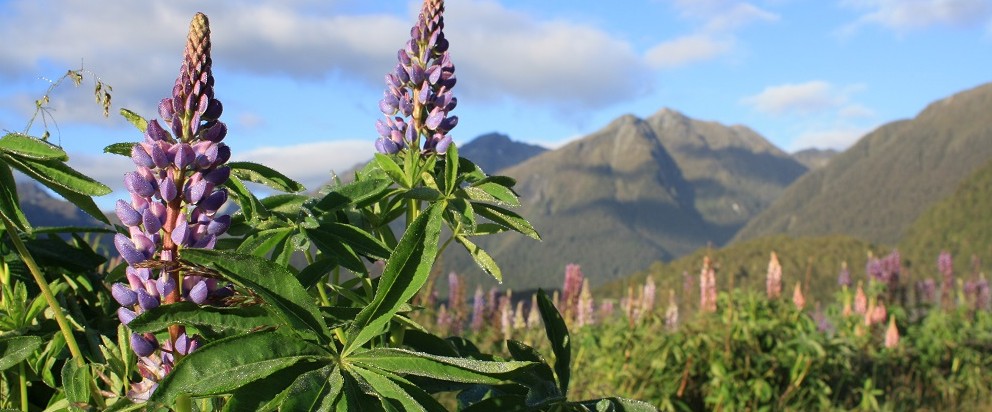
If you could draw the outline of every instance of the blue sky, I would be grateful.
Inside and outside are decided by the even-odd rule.
[[[749,126],[787,152],[810,147],[843,149],[880,124],[914,116],[932,101],[992,80],[992,0],[633,0],[616,2],[584,0],[454,0],[447,2],[446,29],[456,69],[459,125],[452,133],[458,143],[495,130],[513,138],[552,147],[595,131],[623,113],[646,117],[667,106],[694,118]],[[419,5],[408,1],[327,0],[170,1],[0,0],[0,129],[21,132],[49,81],[80,65],[114,88],[112,116],[106,120],[92,98],[92,85],[58,88],[51,101],[57,127],[51,137],[71,154],[71,165],[118,189],[129,160],[101,153],[104,145],[141,138],[116,112],[122,106],[152,118],[157,101],[169,94],[179,66],[189,20],[197,10],[211,18],[216,94],[223,102],[234,159],[264,162],[312,187],[327,179],[331,170],[341,171],[371,156],[384,74],[395,65],[395,51],[403,45]]]

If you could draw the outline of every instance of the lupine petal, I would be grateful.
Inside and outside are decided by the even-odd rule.
[[[206,302],[208,295],[208,288],[206,283],[201,280],[195,284],[189,293],[190,300],[197,304],[202,304]]]
[[[155,143],[150,145],[151,147],[150,152],[150,156],[152,160],[156,167],[164,169],[169,166],[170,162],[165,150],[159,144]]]
[[[189,246],[189,227],[187,222],[184,216],[180,216],[177,224],[170,235],[171,239],[175,244],[183,246]]]
[[[136,165],[149,168],[154,167],[154,163],[151,157],[141,144],[136,144],[132,146],[131,157],[132,160]]]
[[[227,127],[225,123],[221,122],[218,122],[211,126],[210,126],[204,134],[203,137],[206,140],[214,142],[220,142],[226,137],[227,131]]]
[[[121,323],[127,325],[138,315],[133,311],[125,307],[122,307],[117,310],[118,317]]]
[[[184,142],[177,145],[176,149],[175,160],[175,164],[177,168],[181,170],[192,163],[195,157],[195,153],[194,153],[192,148],[189,144]]]
[[[138,303],[140,307],[144,310],[150,310],[160,306],[161,302],[160,298],[156,296],[150,294],[143,288],[136,291],[138,299]]]
[[[218,236],[226,232],[226,230],[230,227],[231,221],[231,215],[222,215],[214,218],[207,226],[207,233],[213,235]]]
[[[146,357],[154,353],[158,346],[158,343],[154,336],[149,334],[141,335],[142,334],[133,333],[130,339],[131,347],[136,354],[141,357]]]
[[[146,209],[142,214],[142,223],[146,232],[151,233],[157,233],[162,227],[162,223],[158,217],[153,213],[151,209]]]
[[[154,188],[148,181],[143,178],[136,172],[130,172],[125,174],[124,181],[125,186],[128,191],[143,197],[150,197],[154,192]]]
[[[127,285],[122,283],[114,283],[111,289],[112,295],[119,304],[124,307],[131,307],[137,303],[137,293]]]
[[[172,276],[164,275],[156,281],[156,287],[160,297],[165,297],[172,293],[176,288],[176,281]]]
[[[127,226],[135,226],[141,223],[141,214],[136,211],[129,203],[123,200],[118,200],[115,207],[116,214],[123,224]]]
[[[114,240],[115,245],[122,258],[130,265],[134,265],[145,260],[144,254],[138,251],[133,242],[125,235],[119,233],[115,235]]]

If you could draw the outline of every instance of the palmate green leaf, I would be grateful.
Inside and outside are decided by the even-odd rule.
[[[344,384],[344,379],[337,364],[330,364],[321,368],[301,374],[293,380],[290,386],[281,393],[282,401],[279,408],[286,411],[316,411],[347,410],[347,401],[341,403]],[[337,404],[337,408],[333,407]]]
[[[495,223],[516,231],[534,239],[541,240],[540,236],[529,222],[514,212],[498,206],[479,202],[471,202],[476,214],[484,217]]]
[[[331,342],[332,338],[313,300],[291,272],[266,258],[229,252],[203,249],[184,249],[183,258],[193,263],[217,270],[224,278],[239,286],[248,288],[258,295],[267,303],[264,307],[283,319],[298,333],[311,332],[323,343]]]
[[[402,304],[406,303],[423,285],[428,277],[437,253],[444,203],[433,203],[417,217],[408,228],[388,260],[372,302],[361,311],[347,331],[348,340],[343,351],[342,357],[353,351],[379,334]]]
[[[314,208],[327,212],[332,212],[343,208],[349,205],[353,205],[360,208],[378,201],[383,195],[389,191],[392,181],[384,177],[380,178],[367,178],[362,180],[358,180],[343,186],[334,189],[324,195],[315,203]]]
[[[454,382],[469,383],[492,385],[504,383],[537,364],[526,361],[486,361],[455,357],[442,356],[396,348],[376,348],[354,353],[347,358],[350,363],[367,368],[379,369],[399,374],[407,374],[432,378]]]
[[[492,182],[485,182],[464,188],[471,199],[476,201],[489,202],[516,207],[520,205],[519,199],[515,193],[508,187]]]
[[[500,269],[493,258],[489,254],[462,235],[458,235],[455,240],[464,246],[475,262],[488,274],[492,276],[501,284],[502,282],[502,274]]]
[[[282,402],[286,401],[295,380],[302,376],[311,375],[321,370],[323,364],[302,362],[276,372],[266,377],[243,386],[233,391],[230,397],[224,405],[223,411],[231,412],[250,411],[264,412],[278,410]],[[333,363],[325,367],[333,367]]]
[[[19,156],[27,159],[40,160],[50,160],[63,162],[68,160],[68,155],[59,147],[40,139],[21,134],[13,133],[9,133],[0,138],[0,152]]]
[[[0,214],[12,223],[19,231],[30,231],[31,227],[19,205],[19,198],[16,189],[16,185],[11,168],[0,159]]]
[[[251,193],[240,179],[233,175],[223,185],[228,188],[230,194],[234,195],[242,214],[248,223],[262,219],[268,218],[270,213],[260,202],[255,195]]]
[[[134,142],[122,142],[118,143],[115,143],[107,146],[103,149],[104,153],[121,155],[130,158],[133,147],[136,143]]]
[[[80,367],[78,363],[70,359],[63,366],[61,373],[63,388],[66,398],[71,405],[87,405],[90,399],[91,393],[90,389],[91,375],[88,364]]]
[[[148,121],[141,116],[134,112],[130,110],[122,108],[120,109],[120,113],[126,120],[137,128],[140,132],[145,133],[147,129]]]
[[[269,211],[282,214],[293,219],[299,214],[304,203],[310,199],[308,196],[297,194],[278,194],[263,198],[260,201]]]
[[[82,174],[59,161],[43,161],[23,158],[12,154],[0,154],[0,161],[4,161],[9,165],[35,180],[41,183],[98,220],[109,225],[109,220],[96,205],[90,196],[101,196],[111,193],[110,188]]]
[[[444,407],[428,394],[419,388],[412,385],[403,386],[398,382],[385,375],[352,365],[346,370],[363,381],[370,387],[380,399],[385,410],[393,410],[414,411],[433,412],[445,412]]]
[[[31,356],[35,351],[41,347],[43,343],[42,339],[36,336],[11,336],[0,338],[0,372],[12,367]]]
[[[458,187],[458,181],[459,157],[457,148],[455,143],[451,143],[445,155],[445,172],[444,176],[445,188],[445,195],[451,195]]]
[[[307,231],[310,232],[318,232],[338,242],[348,244],[357,254],[379,259],[384,259],[388,257],[391,252],[385,244],[373,237],[367,232],[355,226],[343,223],[335,222],[326,222],[321,224],[318,228]]]
[[[286,324],[283,320],[274,316],[270,312],[259,306],[227,307],[200,306],[190,302],[180,302],[175,304],[165,305],[143,312],[128,324],[132,331],[139,333],[149,332],[154,333],[167,329],[171,325],[176,324],[188,326],[207,327],[219,331],[228,331],[234,333],[246,333],[264,327],[280,326]]]
[[[364,263],[361,258],[349,244],[343,243],[336,237],[324,231],[312,229],[305,230],[308,238],[317,248],[320,252],[332,259],[343,267],[360,274],[367,274],[367,270]]]
[[[507,348],[512,357],[517,360],[533,362],[537,364],[532,371],[540,378],[554,383],[554,375],[543,356],[534,348],[516,340],[506,340]]]
[[[561,315],[543,289],[539,289],[538,294],[538,305],[545,327],[546,333],[551,345],[555,358],[554,369],[558,377],[559,389],[563,395],[567,395],[568,386],[570,378],[571,358],[571,345],[570,336],[565,323]]]
[[[187,394],[197,397],[230,393],[234,390],[302,362],[332,362],[332,355],[325,347],[282,333],[268,331],[244,335],[239,335],[209,343],[182,359],[168,375],[163,379],[149,401],[160,404],[171,405],[178,395]]]
[[[306,190],[303,185],[273,169],[263,165],[251,162],[228,162],[227,164],[231,169],[232,174],[242,180],[262,184],[278,191],[294,193]]]
[[[334,259],[319,259],[301,270],[297,277],[301,284],[307,289],[313,286],[323,279],[327,279],[327,277],[338,265]]]
[[[295,230],[293,227],[280,227],[276,228],[261,230],[244,239],[237,249],[237,253],[249,254],[259,256],[265,256],[271,251],[288,238]]]
[[[411,188],[412,184],[409,180],[404,172],[392,157],[379,153],[375,153],[373,162],[389,176],[393,181],[393,182],[402,187],[407,189]]]

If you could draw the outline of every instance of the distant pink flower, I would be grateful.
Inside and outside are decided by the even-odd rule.
[[[871,316],[871,324],[878,324],[885,321],[887,315],[887,311],[884,302],[878,302],[874,307]]]
[[[889,316],[889,323],[887,331],[886,331],[884,344],[886,348],[891,349],[896,348],[899,344],[900,337],[898,329],[895,320],[894,316]]]
[[[648,276],[643,287],[642,297],[640,307],[641,311],[640,312],[641,316],[651,313],[653,310],[656,297],[656,286],[652,277]]]
[[[577,305],[575,323],[577,328],[594,323],[594,302],[590,291],[588,279],[583,279],[582,287]]]
[[[710,258],[708,256],[704,258],[704,262],[700,277],[700,291],[701,295],[700,304],[700,309],[705,312],[716,312],[717,308],[717,296],[715,276],[715,272],[712,266]]]
[[[473,308],[471,321],[470,325],[473,332],[479,332],[484,324],[485,320],[485,316],[484,309],[485,311],[484,293],[481,285],[477,287],[473,297]]]
[[[580,266],[576,264],[567,264],[565,270],[565,275],[562,292],[560,309],[563,313],[563,316],[567,319],[574,317],[576,313],[584,277]]]
[[[769,299],[774,299],[779,297],[781,293],[782,283],[782,268],[776,253],[773,251],[771,254],[766,279],[766,294]]]
[[[538,306],[537,299],[537,295],[536,293],[532,295],[529,311],[526,322],[528,328],[536,328],[540,324],[541,318]]]
[[[866,313],[867,309],[867,298],[865,294],[863,288],[862,283],[863,282],[859,281],[857,286],[856,293],[854,299],[854,309],[855,313],[862,315]]]
[[[678,306],[676,302],[674,290],[669,289],[669,301],[665,316],[665,325],[668,330],[675,330],[677,327],[679,319],[679,311]]]
[[[797,282],[794,289],[792,298],[793,302],[797,309],[802,310],[806,304],[806,300],[803,294],[801,287],[801,283]]]

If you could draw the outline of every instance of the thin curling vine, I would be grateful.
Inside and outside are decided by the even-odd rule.
[[[171,132],[160,126],[157,120],[148,121],[144,141],[133,145],[130,153],[137,170],[124,175],[124,184],[131,196],[130,201],[118,200],[115,213],[128,230],[128,235],[116,234],[114,242],[121,256],[127,263],[126,276],[128,283],[117,283],[112,286],[113,297],[122,305],[118,312],[121,322],[127,324],[139,314],[165,304],[190,301],[196,304],[217,303],[232,293],[232,289],[218,284],[217,280],[184,273],[178,262],[184,248],[212,249],[220,235],[226,232],[231,223],[231,216],[219,212],[229,196],[223,186],[232,172],[225,164],[230,157],[230,148],[222,142],[227,132],[226,125],[218,120],[222,112],[222,105],[214,96],[210,51],[210,31],[207,17],[199,12],[192,20],[182,66],[171,95],[159,104],[159,113]],[[162,378],[171,371],[177,361],[197,348],[203,340],[198,336],[188,336],[183,325],[171,325],[165,341],[161,343],[153,333],[132,333],[130,340],[131,347],[140,358],[138,369],[144,379],[133,385],[128,397],[134,400],[146,400]]]

